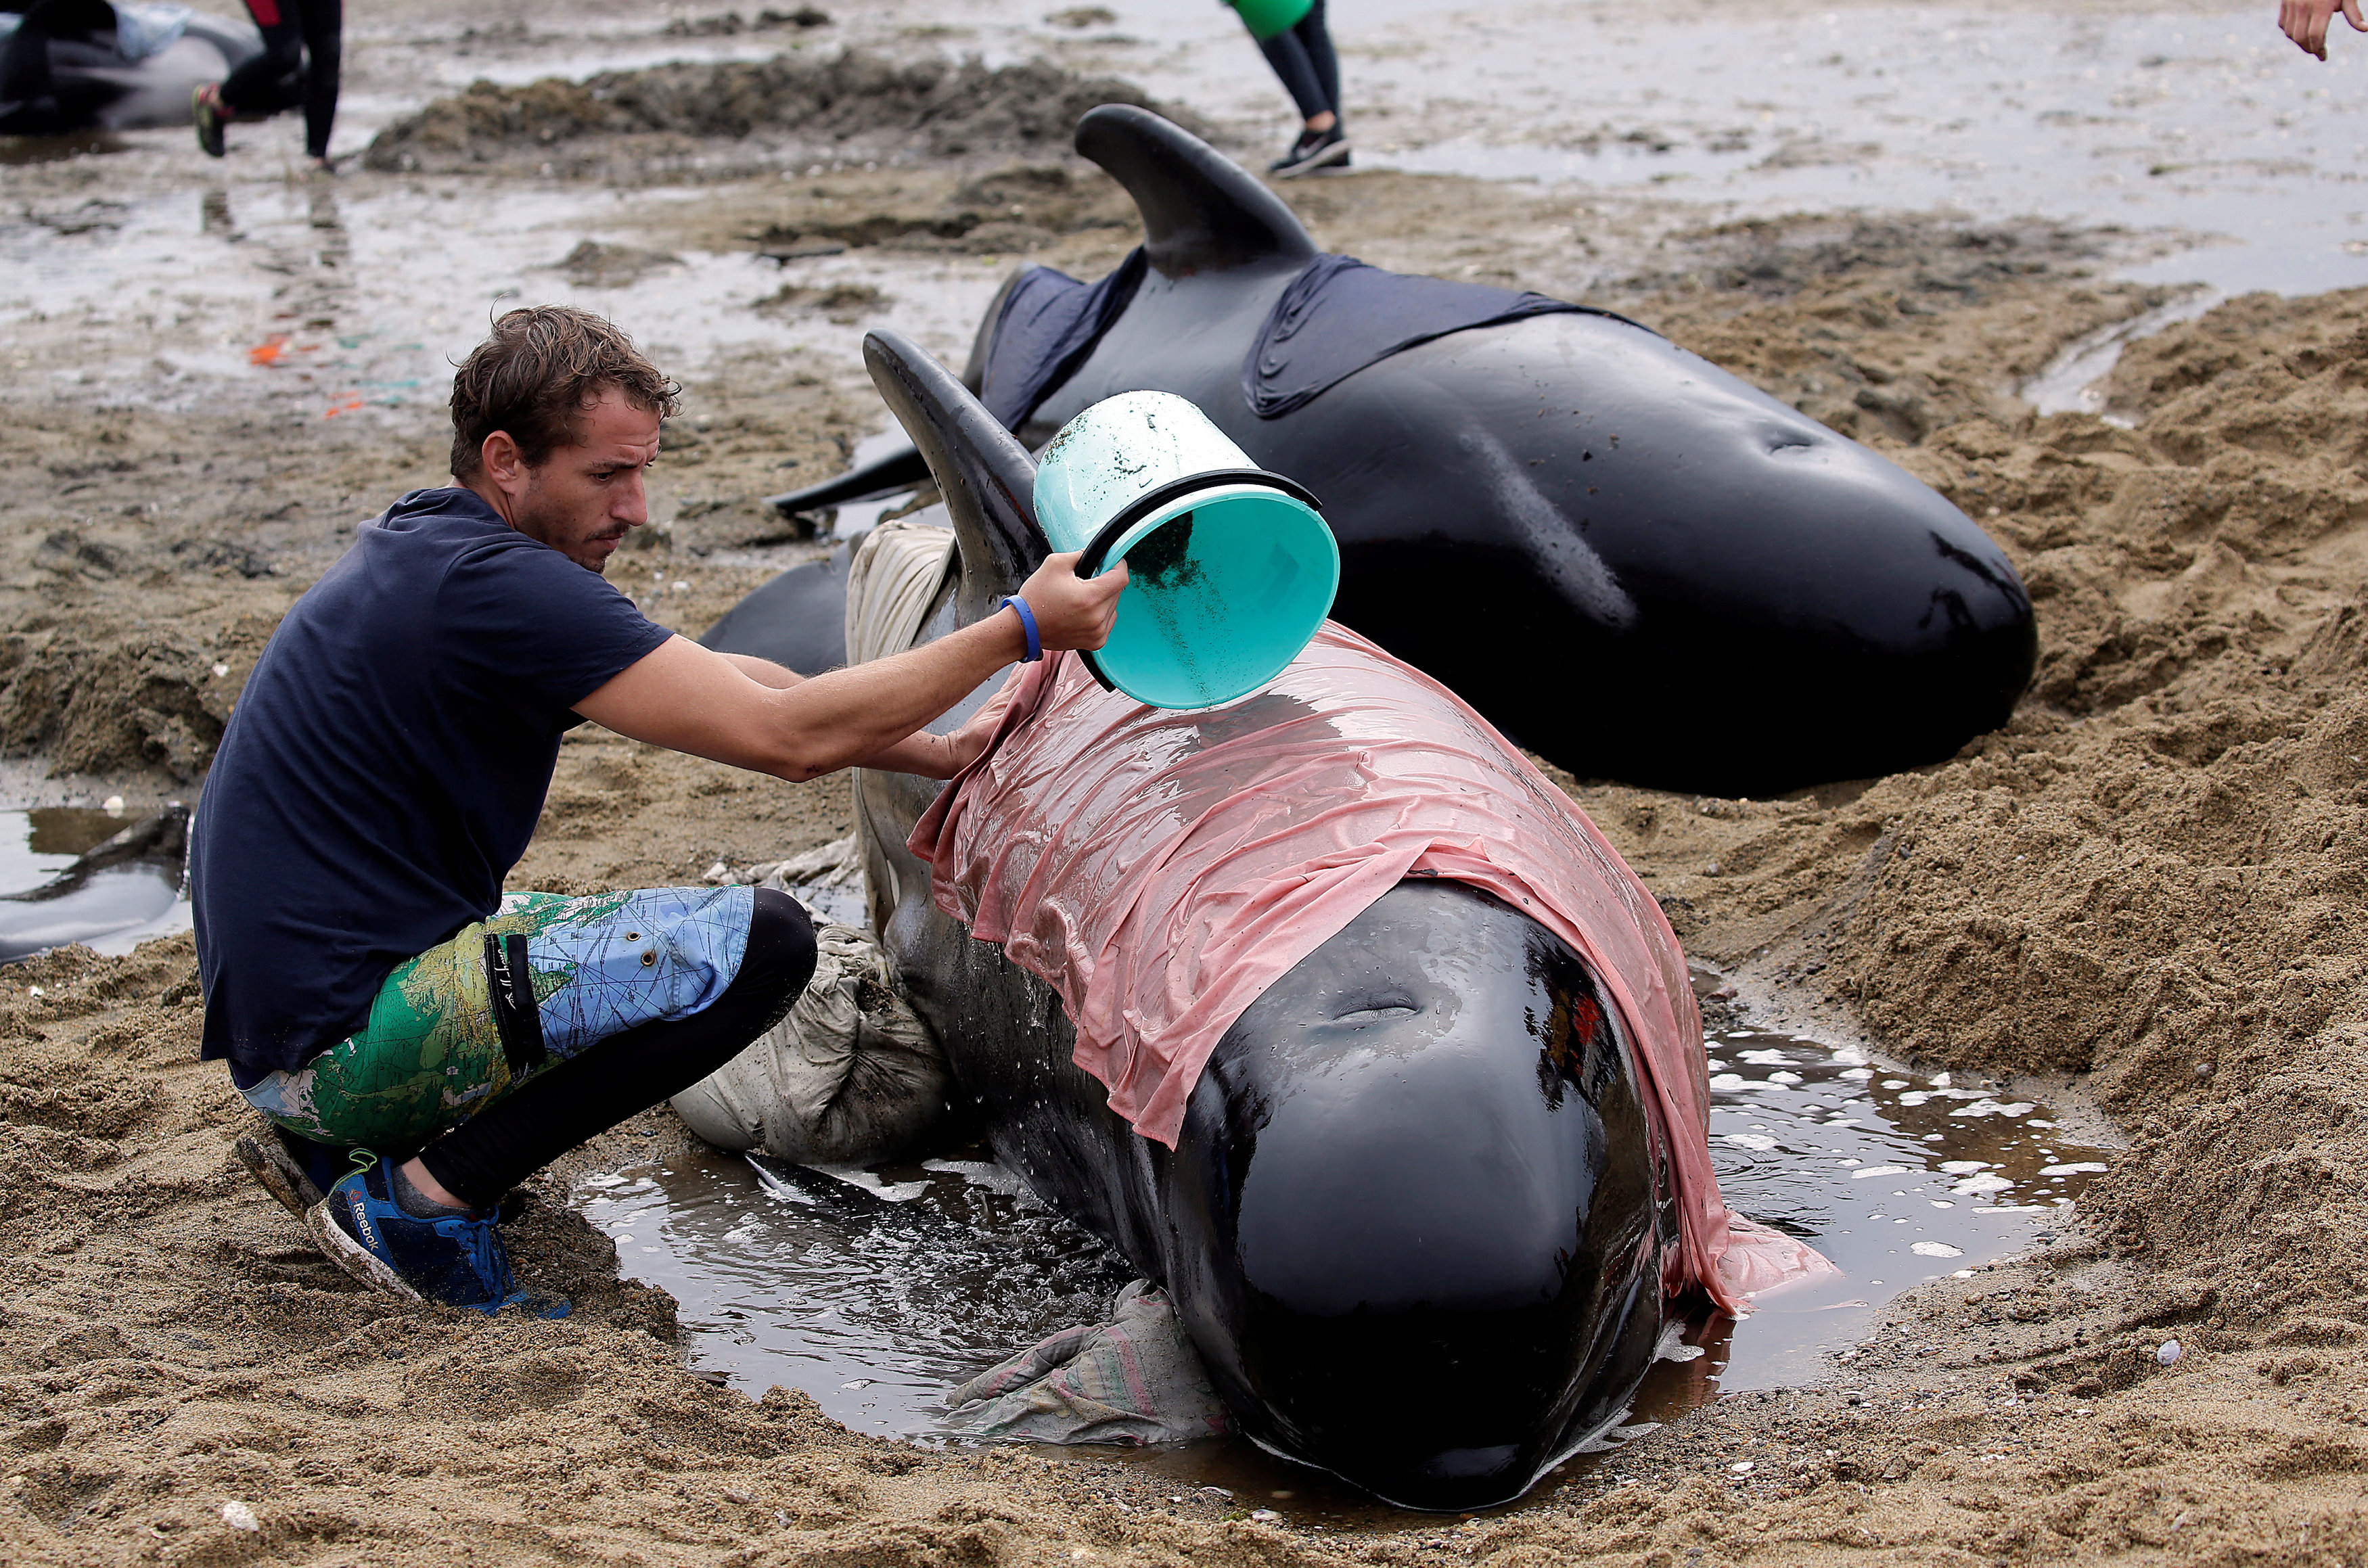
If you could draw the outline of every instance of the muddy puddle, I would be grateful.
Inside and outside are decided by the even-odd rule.
[[[69,806],[0,811],[0,962],[11,962],[50,948],[77,941],[109,956],[128,953],[141,941],[187,929],[192,921],[183,874],[185,835],[177,812],[160,817],[141,812]]]
[[[836,1418],[860,1431],[933,1440],[947,1390],[1043,1336],[1077,1324],[1098,1322],[1132,1271],[1095,1239],[1045,1210],[981,1149],[918,1165],[829,1173],[711,1151],[622,1168],[578,1185],[577,1207],[618,1244],[621,1272],[664,1287],[677,1298],[689,1362],[756,1395],[775,1383],[805,1389]],[[1638,1396],[1631,1424],[1662,1422],[1727,1392],[1804,1386],[1824,1380],[1830,1354],[1866,1335],[1886,1301],[1907,1287],[2001,1259],[2055,1232],[2083,1187],[2113,1156],[2068,1138],[2049,1108],[1973,1079],[1899,1071],[1863,1052],[1798,1035],[1736,1028],[1709,1035],[1712,1154],[1731,1205],[1812,1242],[1842,1269],[1839,1277],[1770,1294],[1748,1320],[1706,1319],[1688,1325],[1686,1359],[1657,1364]],[[1428,1528],[1429,1517],[1398,1512],[1235,1438],[1162,1451],[1046,1450],[1144,1468],[1180,1487],[1216,1487],[1311,1524]],[[1617,1460],[1616,1450],[1571,1459],[1550,1480]]]
[[[852,364],[865,328],[892,324],[948,356],[962,352],[1007,265],[996,259],[880,254],[775,263],[746,252],[652,251],[638,222],[712,194],[694,190],[636,191],[630,222],[614,195],[593,187],[507,192],[498,203],[465,200],[454,186],[375,187],[370,194],[273,181],[240,183],[26,212],[0,221],[0,323],[31,336],[73,324],[75,337],[92,347],[54,374],[58,384],[108,402],[172,410],[194,407],[227,381],[284,402],[298,417],[371,417],[375,409],[445,404],[453,364],[483,337],[487,317],[515,301],[576,303],[631,325],[638,341],[678,372],[699,373],[721,356],[751,349]],[[759,312],[754,305],[791,281],[818,290],[859,280],[877,295],[871,315],[853,323]],[[634,263],[606,278],[579,282],[562,263],[586,241],[620,246]]]

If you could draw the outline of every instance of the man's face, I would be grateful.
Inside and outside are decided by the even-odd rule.
[[[551,546],[585,567],[603,574],[609,557],[629,530],[648,521],[643,473],[658,454],[661,420],[655,412],[636,407],[612,388],[579,417],[577,443],[557,448],[544,464],[521,470],[521,487],[512,492],[512,523],[520,532]]]

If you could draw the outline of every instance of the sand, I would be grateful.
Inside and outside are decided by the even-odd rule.
[[[2368,1118],[2359,903],[2368,878],[2368,662],[2367,297],[2242,298],[2138,346],[2115,372],[2110,413],[2033,417],[2011,390],[2078,335],[2161,303],[2162,294],[2100,279],[2112,235],[1907,217],[1678,232],[1656,210],[1397,175],[1291,189],[1324,242],[1385,264],[1578,293],[1626,310],[1904,462],[1980,519],[2017,560],[2040,607],[2040,676],[2009,726],[1935,767],[1763,801],[1711,800],[1575,779],[1567,786],[1658,892],[1694,955],[1727,969],[1749,1015],[1867,1034],[1896,1058],[2091,1098],[2130,1142],[2071,1228],[2025,1259],[1903,1296],[1816,1387],[1725,1399],[1509,1512],[1418,1528],[1325,1533],[1244,1517],[1249,1500],[1186,1490],[1137,1471],[1014,1451],[939,1452],[845,1432],[794,1390],[751,1400],[685,1368],[669,1298],[621,1277],[612,1244],[564,1206],[566,1181],[685,1136],[662,1110],[613,1131],[538,1181],[514,1234],[522,1270],[578,1301],[563,1324],[492,1320],[366,1295],[322,1260],[230,1158],[247,1117],[219,1072],[193,1061],[199,1005],[186,936],[114,960],[69,949],[0,977],[0,1562],[53,1563],[578,1562],[959,1566],[1053,1562],[1620,1563],[2355,1562],[2366,1553],[2368,1290],[2353,1259]],[[372,510],[442,472],[432,410],[359,423],[293,418],[273,392],[175,414],[48,399],[37,332],[5,390],[0,505],[0,744],[142,799],[189,792],[270,625]],[[696,631],[798,549],[759,505],[786,457],[825,473],[877,419],[860,388],[790,362],[726,356],[692,381],[664,471],[663,516],[616,569],[665,623]],[[712,859],[771,859],[848,831],[844,785],[757,780],[586,729],[570,737],[541,830],[512,885],[573,891],[695,878]],[[733,186],[652,227],[645,252],[828,238],[860,256],[965,244],[1006,193],[996,248],[1096,271],[1129,243],[1099,177],[1054,160],[1061,179],[951,156],[914,167]],[[55,165],[24,175],[30,198],[61,208],[100,176]],[[600,170],[641,146],[590,132],[570,153]],[[1702,691],[1691,719],[1716,727],[1720,694]],[[593,251],[587,268],[655,265]]]

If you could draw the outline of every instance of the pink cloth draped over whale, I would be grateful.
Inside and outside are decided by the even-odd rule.
[[[1021,668],[996,697],[1005,709],[987,751],[942,791],[908,842],[931,869],[934,903],[1058,993],[1076,1028],[1075,1062],[1107,1086],[1110,1107],[1145,1136],[1174,1146],[1192,1088],[1223,1034],[1266,988],[1406,877],[1437,876],[1477,886],[1534,918],[1584,957],[1625,1027],[1669,1164],[1681,1229],[1665,1285],[1674,1292],[1693,1285],[1738,1315],[1748,1294],[1833,1267],[1804,1244],[1725,1209],[1707,1148],[1708,1085],[1699,1017],[1681,949],[1655,900],[1582,812],[1482,717],[1436,681],[1329,621],[1302,655],[1263,691],[1218,709],[1168,712],[1103,689],[1076,656],[1058,653]]]

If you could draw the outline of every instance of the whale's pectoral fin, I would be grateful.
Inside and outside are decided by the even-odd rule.
[[[1034,519],[1031,498],[1036,469],[1027,451],[951,373],[903,335],[884,331],[869,334],[863,342],[867,368],[884,402],[914,441],[940,491],[957,535],[963,562],[962,620],[983,614],[982,599],[1013,592],[1050,552]]]
[[[1275,260],[1304,262],[1317,254],[1315,245],[1289,207],[1270,190],[1210,145],[1157,115],[1133,106],[1106,105],[1088,111],[1079,121],[1074,143],[1078,153],[1101,166],[1129,190],[1144,221],[1147,260],[1159,274],[1172,278]]]
[[[765,503],[787,517],[853,502],[875,499],[914,488],[928,478],[928,466],[916,449],[908,445],[817,484],[766,498]]]

